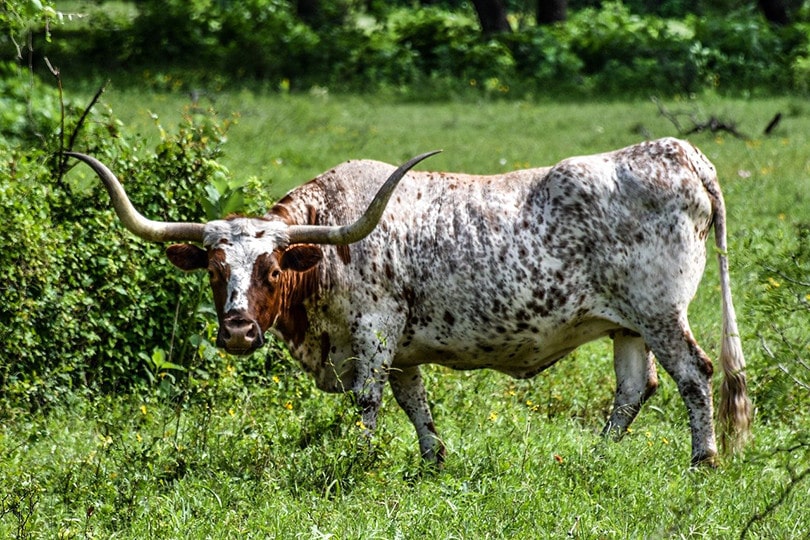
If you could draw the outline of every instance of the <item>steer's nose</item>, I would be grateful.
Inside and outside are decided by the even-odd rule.
[[[263,345],[263,336],[260,328],[257,322],[240,314],[231,314],[225,318],[220,327],[217,340],[217,345],[232,354],[247,354],[257,349]]]

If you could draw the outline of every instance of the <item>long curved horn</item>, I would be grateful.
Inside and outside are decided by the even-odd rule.
[[[436,150],[413,157],[394,171],[379,190],[362,216],[353,224],[341,226],[293,225],[288,228],[289,243],[331,244],[344,245],[353,243],[362,239],[372,232],[378,223],[394,190],[400,181],[410,169],[423,160],[442,151]]]
[[[183,242],[187,241],[201,243],[203,239],[203,224],[197,223],[158,222],[147,219],[137,211],[131,203],[122,185],[113,173],[100,161],[90,156],[74,152],[65,152],[68,156],[76,158],[90,166],[102,181],[110,196],[117,215],[126,229],[142,239],[157,242]]]

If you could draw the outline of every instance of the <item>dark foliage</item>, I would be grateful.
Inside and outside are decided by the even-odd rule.
[[[509,88],[509,95],[564,95],[593,96],[639,94],[672,95],[710,90],[731,93],[806,91],[810,59],[810,36],[800,10],[793,25],[773,26],[753,5],[728,12],[709,12],[696,17],[683,2],[661,2],[658,10],[641,9],[650,3],[601,2],[596,8],[572,2],[566,22],[542,26],[526,23],[531,17],[523,17],[513,32],[482,33],[472,7],[439,2],[416,9],[409,6],[368,4],[368,10],[346,2],[320,2],[321,11],[314,14],[307,1],[296,4],[282,0],[216,1],[146,0],[138,2],[135,20],[116,19],[100,10],[91,12],[86,24],[80,27],[67,23],[36,51],[56,59],[68,72],[103,75],[124,71],[136,76],[146,70],[185,70],[184,79],[199,83],[236,84],[255,81],[286,89],[307,90],[315,85],[341,91],[374,91],[392,88],[404,94],[423,95],[430,88],[458,93],[485,88],[481,81],[498,79],[494,87]]]

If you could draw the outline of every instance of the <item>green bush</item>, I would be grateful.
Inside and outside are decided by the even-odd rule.
[[[7,223],[0,231],[0,262],[7,286],[0,288],[0,393],[28,401],[33,406],[47,405],[69,389],[84,385],[105,391],[158,378],[170,368],[181,367],[187,376],[204,377],[220,359],[207,341],[211,330],[202,300],[206,285],[202,276],[181,274],[165,261],[162,246],[135,239],[118,224],[97,177],[84,165],[64,176],[58,153],[64,139],[60,130],[58,99],[40,83],[32,84],[24,107],[37,113],[24,116],[27,122],[3,131],[3,144],[7,149],[0,165],[0,209]],[[159,220],[204,220],[205,216],[200,201],[215,199],[210,208],[226,205],[228,199],[237,200],[232,190],[221,195],[212,179],[227,187],[227,172],[217,161],[228,125],[213,116],[190,112],[174,133],[160,128],[161,143],[144,158],[140,143],[129,144],[118,136],[118,123],[110,112],[92,112],[74,147],[100,157],[121,177],[134,204],[146,215]],[[18,103],[27,73],[4,78],[0,90],[0,101]],[[83,109],[67,102],[66,133],[75,129]]]
[[[762,362],[751,367],[760,416],[765,421],[785,421],[783,412],[787,410],[807,410],[810,405],[810,364],[806,361],[808,346],[808,337],[804,330],[810,311],[810,222],[797,222],[793,227],[770,235],[759,234],[751,237],[744,248],[751,255],[757,274],[757,286],[750,291],[752,299],[750,310],[757,315],[750,318],[756,321],[755,331],[764,354]]]
[[[132,29],[137,39],[137,48],[132,51],[143,63],[156,63],[160,65],[179,61],[195,66],[221,62],[222,52],[218,50],[222,45],[218,35],[221,25],[219,18],[222,14],[216,9],[217,3],[212,0],[195,0],[190,2],[181,0],[157,1],[146,1],[139,3],[139,12]]]
[[[132,29],[137,43],[132,60],[138,64],[163,66],[179,64],[201,69],[223,70],[235,76],[270,81],[307,79],[308,72],[319,73],[323,68],[319,53],[320,38],[311,28],[295,17],[290,3],[280,0],[252,0],[244,2],[205,0],[186,1],[182,0],[147,0],[139,4],[139,12]]]
[[[480,36],[476,23],[468,17],[436,8],[427,7],[417,10],[400,10],[392,13],[389,22],[393,37],[397,45],[414,52],[418,69],[426,75],[453,78],[463,82],[476,79],[482,80],[493,77],[507,80],[511,78],[514,63],[509,50],[497,41],[486,40]]]
[[[312,77],[313,84],[327,85],[338,90],[352,91],[358,88],[377,89],[384,87],[413,87],[415,81],[420,80],[421,72],[418,63],[418,54],[413,50],[399,45],[391,36],[390,32],[379,26],[370,28],[356,27],[343,27],[332,31],[324,40],[322,47],[328,53],[324,61],[329,77],[325,80]]]
[[[603,5],[601,9],[585,9],[575,14],[567,24],[567,35],[571,50],[582,62],[582,72],[594,80],[594,90],[599,93],[606,92],[611,94],[643,92],[688,93],[697,90],[697,68],[691,54],[691,40],[670,30],[665,20],[651,16],[642,17],[631,13],[623,4],[612,2]]]
[[[515,68],[518,79],[532,82],[540,90],[550,85],[552,89],[575,89],[583,83],[582,74],[583,62],[572,49],[565,33],[561,28],[547,27],[532,27],[521,31],[504,35],[499,38],[508,46],[515,61]]]
[[[793,54],[787,46],[786,34],[780,35],[763,19],[750,12],[742,15],[733,15],[727,18],[694,18],[695,39],[703,45],[698,58],[701,70],[712,77],[714,86],[742,89],[754,89],[763,87],[775,89],[782,89],[790,87],[790,64]],[[804,36],[805,43],[808,36]]]
[[[59,96],[55,88],[48,90],[40,89],[36,96],[32,96],[32,86],[29,79],[15,64],[0,62],[0,141],[12,145],[37,143],[54,135],[59,123]]]
[[[290,3],[280,0],[252,0],[248,2],[232,2],[223,7],[220,18],[221,24],[219,35],[220,44],[225,46],[227,65],[237,66],[237,73],[260,79],[274,81],[279,79],[294,80],[306,76],[309,71],[317,72],[323,67],[318,57],[320,38],[311,28],[296,18],[292,12]]]

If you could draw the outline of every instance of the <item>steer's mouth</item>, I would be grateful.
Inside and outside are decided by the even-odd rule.
[[[252,353],[264,344],[263,332],[257,322],[239,313],[234,313],[227,316],[221,323],[217,339],[217,346],[223,349],[230,354],[239,355],[246,355]]]

